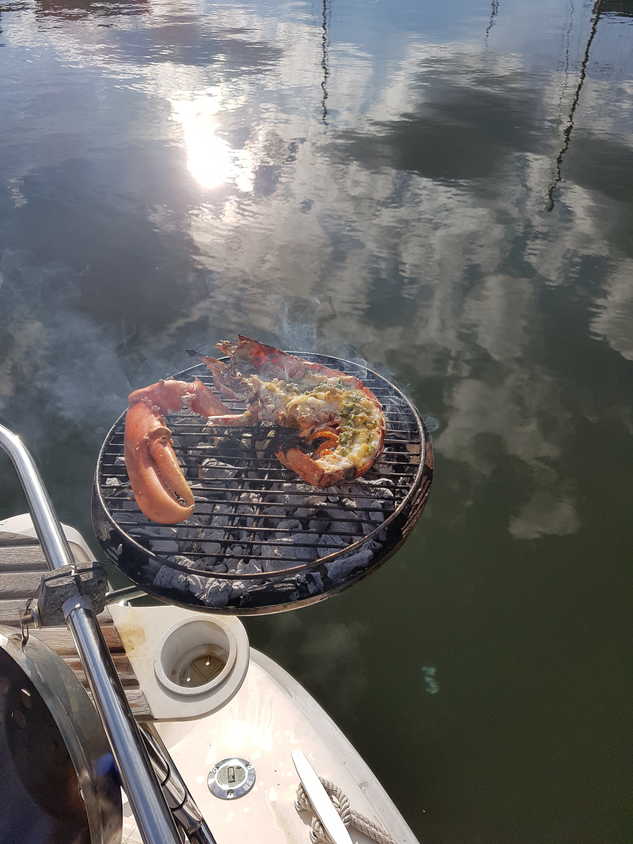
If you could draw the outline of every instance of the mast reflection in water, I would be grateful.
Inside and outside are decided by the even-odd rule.
[[[88,496],[98,445],[132,389],[187,366],[186,348],[210,349],[214,341],[243,332],[280,346],[304,342],[323,353],[358,358],[390,375],[439,426],[433,437],[439,468],[430,517],[386,569],[337,601],[251,626],[251,639],[307,684],[363,752],[421,839],[440,844],[480,840],[494,844],[629,844],[624,810],[628,763],[621,732],[633,691],[625,671],[626,576],[633,548],[628,525],[633,362],[633,60],[630,0],[603,0],[597,9],[578,0],[510,0],[461,4],[345,0],[281,4],[275,2],[23,0],[0,5],[0,414],[32,444],[61,515],[89,535]],[[24,508],[10,472],[0,472],[0,519]],[[435,667],[442,687],[432,695],[425,689],[423,666]],[[417,760],[405,777],[395,747]]]

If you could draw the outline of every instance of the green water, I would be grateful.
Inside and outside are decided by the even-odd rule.
[[[106,2],[7,0],[0,4],[0,417],[21,432],[33,450],[63,520],[90,534],[89,490],[97,449],[130,390],[189,364],[185,351],[240,332],[280,345],[363,358],[399,383],[432,420],[438,469],[428,509],[407,545],[378,573],[336,599],[298,613],[247,622],[251,640],[296,675],[331,713],[375,770],[418,836],[429,844],[628,844],[632,833],[627,802],[631,681],[629,652],[633,359],[633,6],[630,1],[508,0],[435,3],[391,0],[304,2]],[[0,462],[0,518],[25,507],[7,462]]]

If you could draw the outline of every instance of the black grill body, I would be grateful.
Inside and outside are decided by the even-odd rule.
[[[385,450],[365,477],[325,489],[315,489],[284,468],[274,456],[280,432],[266,427],[226,428],[208,425],[206,419],[186,410],[165,417],[173,433],[174,446],[195,496],[195,510],[189,521],[176,525],[155,525],[138,510],[130,488],[123,457],[124,413],[114,424],[102,446],[95,475],[92,512],[96,535],[110,558],[137,585],[163,601],[211,612],[245,615],[279,612],[314,603],[342,590],[374,570],[390,556],[405,539],[422,512],[430,491],[433,471],[432,445],[418,412],[398,389],[382,376],[357,363],[329,356],[294,352],[300,356],[357,377],[377,395],[386,412]],[[170,376],[184,381],[199,378],[213,389],[211,376],[202,364]],[[236,413],[244,408],[239,402],[227,403]]]

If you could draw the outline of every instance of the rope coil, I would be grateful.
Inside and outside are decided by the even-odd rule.
[[[349,799],[339,786],[332,782],[320,777],[320,781],[326,791],[346,828],[353,827],[370,839],[380,844],[396,844],[395,840],[378,824],[352,809]],[[331,840],[318,818],[313,816],[310,826],[310,839],[313,844],[330,844]],[[295,806],[298,812],[308,812],[314,814],[312,806],[301,784],[297,788],[297,795]]]

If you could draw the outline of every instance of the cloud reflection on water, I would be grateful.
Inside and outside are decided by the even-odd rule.
[[[623,355],[631,346],[626,318],[617,316],[630,307],[630,296],[617,279],[627,275],[613,250],[614,222],[596,210],[605,188],[624,196],[613,176],[605,180],[573,151],[559,219],[544,217],[544,195],[558,135],[543,128],[560,124],[560,82],[567,91],[570,81],[548,67],[534,68],[520,52],[505,53],[488,51],[467,42],[433,44],[411,38],[385,76],[351,43],[332,46],[331,130],[318,127],[319,63],[318,28],[258,15],[244,8],[224,7],[213,23],[184,8],[174,17],[164,4],[155,8],[146,28],[121,20],[115,33],[104,34],[89,17],[81,21],[81,42],[69,30],[47,31],[53,61],[100,70],[100,98],[119,97],[127,112],[119,127],[134,161],[134,133],[153,136],[154,151],[143,171],[126,169],[115,147],[107,148],[93,173],[78,161],[77,178],[98,190],[99,170],[107,166],[114,181],[103,197],[116,215],[115,185],[135,204],[142,196],[148,208],[123,212],[137,225],[144,216],[158,238],[170,237],[182,254],[170,271],[179,278],[171,294],[163,267],[152,285],[167,306],[174,292],[184,304],[165,312],[160,342],[167,349],[193,328],[221,324],[230,331],[247,325],[275,339],[279,324],[262,293],[263,282],[277,299],[291,293],[328,301],[330,316],[319,319],[323,344],[345,341],[363,347],[367,357],[392,364],[416,355],[421,376],[454,375],[460,379],[443,395],[448,422],[438,444],[448,454],[472,460],[474,437],[492,430],[486,403],[502,409],[494,430],[518,433],[505,448],[528,463],[559,451],[559,438],[540,431],[537,404],[525,420],[526,406],[516,405],[517,379],[532,380],[542,394],[553,374],[529,370],[524,358],[539,326],[538,285],[560,285],[584,257],[610,256],[594,283],[592,327]],[[19,168],[6,174],[15,210],[28,204],[32,228],[43,209],[43,146],[33,143],[29,177]],[[73,255],[64,244],[64,230],[81,229],[91,198],[80,190],[79,204],[65,206],[59,226],[43,248],[43,260]],[[150,346],[155,308],[139,311],[147,293],[139,276],[141,298],[132,310],[141,339]],[[27,18],[6,36],[9,45],[39,44]],[[501,378],[472,378],[481,354],[496,362]],[[609,86],[589,78],[586,97],[609,102]],[[73,272],[86,263],[103,262],[93,236]],[[173,168],[179,158],[203,193],[187,188]],[[86,156],[86,127],[71,121],[70,128]],[[91,288],[81,280],[83,309],[101,319],[89,298]],[[602,108],[599,129],[603,134],[620,119]],[[108,222],[99,234],[105,243],[124,240]],[[295,96],[312,82],[312,111]],[[633,154],[630,144],[621,139],[614,161]],[[72,178],[65,163],[58,172],[61,193]],[[136,274],[147,277],[151,266],[142,259]],[[110,297],[104,313],[117,311],[117,300]],[[530,437],[520,436],[523,418]],[[129,308],[133,293],[120,300]],[[305,57],[315,59],[311,74]]]
[[[442,657],[442,705],[467,717],[478,689],[490,690],[481,711],[501,710],[480,669],[487,656],[476,652],[472,687],[464,689],[449,668],[462,652],[465,672],[470,631],[491,628],[488,659],[501,659],[498,631],[489,620],[521,590],[537,589],[539,606],[549,593],[537,580],[573,562],[575,579],[595,567],[581,556],[588,538],[602,551],[607,535],[599,466],[591,465],[597,439],[617,481],[632,417],[629,361],[633,359],[630,173],[633,169],[633,65],[616,23],[600,22],[555,211],[544,210],[590,16],[577,0],[535,4],[504,3],[482,50],[491,7],[483,2],[480,20],[451,21],[439,32],[440,5],[405,37],[376,11],[351,4],[335,6],[328,37],[328,126],[322,125],[322,20],[307,6],[148,3],[146,15],[127,15],[140,4],[116,4],[105,28],[101,8],[88,2],[27,5],[3,15],[0,56],[0,274],[0,312],[7,324],[0,341],[0,409],[41,451],[56,500],[80,527],[96,448],[129,389],[189,363],[182,352],[241,330],[281,344],[307,344],[327,352],[356,348],[373,365],[386,368],[441,425],[436,441],[440,470],[432,501],[433,531],[420,533],[394,562],[405,589],[415,587],[418,604],[403,608],[378,578],[357,595],[373,595],[368,616],[392,601],[391,621],[408,647],[410,631],[450,647],[464,618],[464,639]],[[307,631],[290,617],[275,627],[299,669],[322,690],[338,684],[339,656],[350,669],[342,687],[350,713],[366,691],[367,678],[352,676],[376,630],[337,622]],[[430,711],[414,696],[407,711],[416,729],[394,723],[414,744]],[[516,672],[513,718],[532,675]],[[429,535],[442,538],[440,562],[425,555]],[[428,13],[414,3],[398,6],[399,21]],[[389,673],[399,656],[389,653],[380,678],[398,687]],[[565,602],[571,577],[563,572],[557,601]],[[483,747],[473,745],[471,765],[480,773]],[[11,507],[11,481],[3,477],[4,507]],[[415,779],[409,797],[413,812],[419,795]],[[469,768],[458,741],[459,770]],[[531,628],[524,656],[536,648]]]

